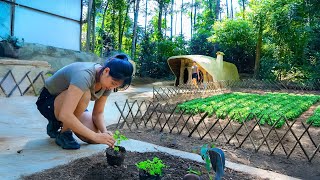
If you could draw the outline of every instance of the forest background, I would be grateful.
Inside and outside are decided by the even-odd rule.
[[[320,78],[320,3],[316,0],[187,0],[132,0],[83,0],[82,31],[82,50],[92,52],[101,57],[107,57],[116,52],[124,52],[130,55],[137,65],[137,76],[171,80],[173,76],[167,64],[167,59],[172,56],[180,55],[197,54],[215,57],[218,50],[225,53],[224,60],[235,64],[240,74],[259,79],[284,80],[302,83],[310,83],[319,82]],[[188,26],[182,23],[188,21]],[[141,25],[141,19],[145,20]]]

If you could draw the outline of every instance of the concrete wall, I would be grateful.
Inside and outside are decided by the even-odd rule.
[[[0,2],[0,36],[5,37],[9,35],[13,35],[21,39],[24,38],[25,42],[31,43],[35,43],[73,50],[80,50],[80,37],[81,27],[80,23],[81,19],[81,0],[16,0],[11,3],[5,2]],[[10,15],[14,12],[14,16]]]

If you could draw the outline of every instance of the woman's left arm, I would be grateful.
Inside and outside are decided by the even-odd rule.
[[[107,100],[107,96],[101,96],[97,101],[96,99],[94,106],[92,114],[92,118],[93,122],[98,129],[99,129],[101,133],[106,133],[107,131],[106,126],[104,120],[104,108]]]

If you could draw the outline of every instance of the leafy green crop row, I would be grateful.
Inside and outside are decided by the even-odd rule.
[[[178,110],[184,110],[188,113],[195,114],[197,113],[208,112],[209,116],[211,116],[215,113],[218,118],[224,118],[228,116],[237,121],[242,122],[247,119],[248,120],[252,119],[255,114],[260,119],[260,124],[266,124],[273,125],[276,123],[275,127],[282,127],[285,122],[284,119],[278,120],[280,117],[285,116],[288,120],[292,120],[298,117],[312,105],[320,100],[320,96],[312,95],[305,95],[282,93],[267,93],[263,95],[259,94],[242,93],[238,92],[234,93],[223,94],[217,95],[202,99],[202,98],[192,100],[178,105]]]
[[[320,106],[318,106],[315,110],[312,116],[307,119],[307,123],[309,124],[309,123],[313,122],[313,126],[320,127]]]

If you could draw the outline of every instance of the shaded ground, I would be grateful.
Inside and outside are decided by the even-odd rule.
[[[79,159],[72,162],[67,165],[57,167],[38,173],[28,176],[23,177],[23,179],[28,180],[58,179],[61,180],[80,179],[100,180],[130,180],[139,179],[138,171],[135,165],[138,162],[142,161],[156,157],[160,158],[168,167],[164,170],[164,174],[161,180],[181,180],[185,174],[188,174],[187,170],[190,166],[194,170],[202,172],[201,176],[203,180],[208,180],[209,178],[204,167],[204,164],[158,152],[139,153],[135,152],[128,152],[125,161],[123,165],[119,167],[115,166],[111,166],[107,164],[105,155],[101,153],[88,157]],[[226,169],[224,179],[233,179],[250,180],[255,179],[260,180],[261,178],[256,177],[246,174],[228,169]],[[210,173],[213,175],[213,172]]]

